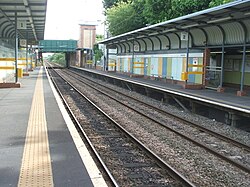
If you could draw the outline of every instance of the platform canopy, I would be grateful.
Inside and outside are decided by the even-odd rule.
[[[188,32],[191,38],[192,46],[190,47],[210,47],[233,46],[241,46],[244,44],[249,47],[250,43],[250,0],[239,0],[233,2],[187,15],[163,22],[139,29],[106,39],[99,43],[105,44],[110,47],[116,46],[119,48],[131,48],[131,43],[136,40],[141,46],[148,45],[148,40],[150,40],[152,44],[147,48],[154,50],[154,40],[162,44],[160,50],[176,48],[171,45],[177,41],[178,39],[180,44],[182,38],[181,32]],[[167,38],[169,44],[167,47],[163,45],[163,38]],[[177,48],[181,48],[181,44]]]
[[[23,39],[27,39],[28,44],[37,44],[39,40],[44,40],[44,33],[46,16],[47,0],[0,0],[0,38],[4,39],[15,38],[15,20],[17,20],[17,24],[18,38]]]

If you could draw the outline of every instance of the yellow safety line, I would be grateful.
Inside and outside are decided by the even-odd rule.
[[[16,68],[13,66],[0,66],[0,70],[12,70]]]
[[[41,67],[37,80],[31,108],[26,137],[21,168],[20,173],[18,187],[37,186],[53,186],[53,180],[51,162],[48,139],[46,118],[45,113],[44,94],[43,89],[43,85],[42,74],[43,70]]]
[[[12,57],[8,58],[0,58],[0,61],[15,61],[15,58],[10,58]],[[26,60],[26,58],[18,58],[18,60]]]
[[[134,62],[134,64],[144,64],[144,62]]]

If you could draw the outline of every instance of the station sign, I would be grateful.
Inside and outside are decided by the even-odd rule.
[[[27,29],[27,25],[26,20],[18,20],[17,23],[17,29]]]
[[[134,51],[139,51],[139,45],[134,45]]]
[[[187,41],[188,39],[188,33],[186,32],[181,32],[181,40],[183,41]]]
[[[27,43],[27,40],[23,39],[20,39],[20,46],[22,47],[26,47]]]

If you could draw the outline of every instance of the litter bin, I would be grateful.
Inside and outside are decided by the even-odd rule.
[[[188,73],[186,72],[182,72],[181,75],[181,80],[185,81],[188,80]]]
[[[23,69],[22,68],[18,68],[18,77],[21,78],[23,77]]]

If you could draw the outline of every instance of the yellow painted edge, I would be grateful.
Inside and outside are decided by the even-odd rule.
[[[138,67],[140,66],[135,66],[132,68],[144,68],[144,66]]]
[[[144,62],[134,62],[134,64],[144,64]]]
[[[200,65],[188,64],[188,67],[204,67],[204,65]]]
[[[196,71],[192,72],[188,72],[188,74],[204,74],[204,72],[199,72]]]
[[[2,66],[1,68],[0,66],[0,70],[12,70],[16,68],[12,66]]]
[[[15,58],[0,58],[0,61],[15,61]],[[18,60],[26,60],[26,58],[18,58]]]

